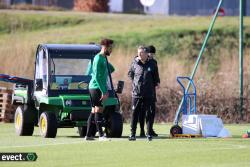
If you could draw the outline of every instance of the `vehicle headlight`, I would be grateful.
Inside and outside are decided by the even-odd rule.
[[[65,103],[66,106],[71,106],[72,104],[72,100],[66,100]]]

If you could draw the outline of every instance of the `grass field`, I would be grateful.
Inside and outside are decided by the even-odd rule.
[[[66,167],[74,167],[76,166],[83,167],[87,166],[118,167],[122,166],[127,167],[188,167],[249,167],[250,163],[249,159],[250,155],[250,139],[241,139],[241,135],[246,132],[250,125],[249,124],[237,125],[226,125],[233,135],[233,138],[225,139],[218,139],[214,138],[204,139],[172,139],[168,138],[170,124],[159,124],[155,126],[156,131],[161,135],[150,143],[145,139],[139,139],[134,142],[130,142],[126,139],[129,134],[129,125],[125,123],[123,137],[120,139],[112,139],[111,141],[105,142],[93,141],[87,142],[77,136],[76,129],[59,129],[57,138],[53,139],[40,138],[38,128],[35,129],[34,136],[30,137],[17,137],[14,132],[14,124],[0,124],[0,152],[36,152],[38,156],[37,162],[0,162],[1,167],[7,166],[9,167],[13,166],[17,167],[21,166],[30,167],[28,166],[45,167],[51,166]]]

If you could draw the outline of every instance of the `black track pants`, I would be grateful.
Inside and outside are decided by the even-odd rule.
[[[137,124],[138,121],[141,113],[146,113],[147,131],[148,134],[150,134],[152,129],[153,119],[152,113],[150,109],[150,107],[154,101],[153,99],[149,98],[132,98],[132,110],[131,127],[131,135],[135,135],[136,134]]]

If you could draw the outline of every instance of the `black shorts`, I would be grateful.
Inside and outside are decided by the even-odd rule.
[[[102,100],[100,100],[102,96],[102,94],[100,90],[101,89],[89,89],[91,103],[92,107],[98,106],[96,107],[102,107],[103,105],[102,104]]]

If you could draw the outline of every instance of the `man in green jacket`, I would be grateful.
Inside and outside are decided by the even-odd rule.
[[[93,138],[91,135],[91,131],[92,119],[94,118],[97,129],[99,133],[99,141],[104,141],[108,140],[104,135],[104,133],[102,129],[102,125],[103,115],[102,117],[103,107],[102,102],[108,98],[109,94],[107,89],[108,69],[108,67],[111,73],[114,71],[114,67],[111,64],[107,63],[107,56],[110,56],[112,49],[113,40],[109,39],[104,39],[100,42],[102,47],[100,53],[97,54],[94,58],[92,66],[92,78],[89,84],[89,89],[91,102],[92,106],[92,110],[88,119],[87,132],[85,139],[88,140],[93,140]]]

